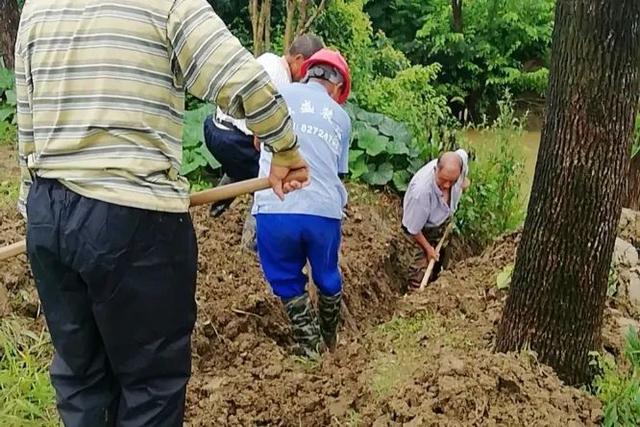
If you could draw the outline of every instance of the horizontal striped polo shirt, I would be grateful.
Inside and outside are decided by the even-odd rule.
[[[185,89],[200,98],[214,103],[234,117],[245,118],[247,125],[275,154],[282,166],[298,159],[297,144],[286,106],[262,67],[228,30],[206,0],[27,0],[22,13],[16,48],[16,88],[18,104],[19,149],[23,183],[19,206],[24,215],[25,202],[32,175],[59,180],[63,185],[83,196],[125,206],[169,212],[185,212],[189,205],[189,183],[179,174],[182,155],[181,143]]]

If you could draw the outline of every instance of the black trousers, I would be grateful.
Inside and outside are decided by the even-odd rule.
[[[156,212],[120,206],[83,197],[69,190],[57,181],[36,178],[27,199],[27,252],[56,353],[51,366],[51,380],[56,391],[59,414],[66,426],[183,426],[186,387],[191,371],[190,340],[196,317],[195,290],[197,267],[197,244],[189,213],[179,214]]]
[[[213,155],[220,163],[224,173],[230,177],[233,182],[258,177],[260,153],[255,148],[253,144],[253,137],[245,134],[239,130],[233,128],[229,130],[220,129],[214,124],[212,116],[208,116],[204,123],[204,133],[206,146]]]

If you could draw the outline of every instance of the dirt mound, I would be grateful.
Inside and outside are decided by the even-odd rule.
[[[491,351],[495,327],[499,319],[506,294],[495,287],[496,276],[502,268],[514,262],[519,235],[515,233],[499,240],[480,256],[463,262],[451,271],[444,272],[439,279],[421,294],[406,298],[398,307],[397,315],[404,327],[412,332],[410,336],[379,336],[372,342],[392,344],[389,348],[401,348],[391,360],[409,361],[415,366],[411,374],[382,399],[377,398],[377,404],[366,404],[362,411],[367,420],[379,426],[406,423],[413,425],[521,425],[533,423],[537,425],[596,425],[602,415],[598,400],[574,388],[564,386],[551,369],[538,363],[534,355],[526,352],[519,354],[496,354]],[[374,354],[381,349],[379,343],[377,349],[371,349]]]
[[[231,226],[234,238],[221,231],[222,224],[207,219],[199,212],[199,224],[206,224],[209,242],[199,236],[203,249],[203,271],[211,271],[211,279],[201,276],[199,293],[200,319],[195,339],[197,350],[196,367],[190,389],[188,414],[190,425],[402,425],[522,425],[528,423],[547,425],[595,425],[602,414],[597,399],[561,383],[549,368],[539,365],[531,354],[505,355],[491,353],[494,329],[506,294],[495,289],[495,278],[503,267],[514,262],[518,234],[506,236],[478,257],[470,259],[444,274],[423,293],[402,298],[398,292],[406,281],[402,273],[412,254],[411,243],[399,235],[397,202],[390,200],[376,203],[357,197],[352,204],[346,222],[341,264],[343,268],[350,320],[343,330],[337,351],[315,362],[298,360],[287,353],[290,342],[284,314],[262,280],[257,262],[237,249],[242,220],[242,205],[227,214],[224,226]],[[222,260],[210,260],[206,253],[213,248],[227,255]],[[234,285],[224,284],[223,277],[234,278]]]
[[[442,275],[421,294],[402,297],[406,268],[413,254],[413,245],[399,230],[399,200],[390,196],[351,186],[351,201],[344,227],[341,263],[344,276],[346,322],[341,329],[338,350],[317,361],[304,361],[289,355],[291,342],[287,320],[278,300],[270,294],[255,256],[239,249],[247,199],[240,199],[221,219],[210,219],[206,207],[194,212],[200,250],[197,300],[199,311],[193,342],[193,374],[188,393],[187,422],[190,426],[231,425],[490,425],[593,425],[600,417],[599,401],[573,388],[563,386],[556,376],[529,354],[503,355],[491,353],[494,331],[506,294],[496,289],[495,278],[504,266],[513,263],[518,234],[503,237],[478,257],[464,261]],[[37,302],[24,256],[2,263],[0,279],[8,291],[13,312],[33,318],[37,312]],[[23,233],[17,214],[4,215],[0,229],[1,244],[16,241]]]

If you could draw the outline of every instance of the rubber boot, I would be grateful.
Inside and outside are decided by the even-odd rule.
[[[284,306],[291,322],[291,326],[294,340],[296,344],[296,354],[301,356],[313,358],[318,356],[321,351],[321,340],[320,330],[314,309],[311,304],[307,292],[304,295],[285,300],[283,300]]]
[[[257,251],[256,224],[256,218],[251,214],[251,210],[250,208],[245,220],[242,231],[241,240],[241,248],[246,251],[251,252],[255,254]]]
[[[337,330],[340,319],[341,303],[342,300],[340,291],[337,295],[331,296],[319,295],[319,324],[322,337],[328,349],[332,352],[335,348],[337,343]]]
[[[213,203],[210,208],[210,217],[216,218],[222,215],[231,205],[234,199],[226,199]],[[217,185],[218,186],[226,185],[235,182],[228,175],[224,174],[218,182]]]

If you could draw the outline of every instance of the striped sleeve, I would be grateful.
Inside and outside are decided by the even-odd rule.
[[[34,152],[34,139],[33,124],[29,78],[30,74],[26,68],[26,63],[20,54],[16,52],[15,65],[16,93],[17,105],[18,139],[18,145],[20,172],[21,179],[18,205],[18,209],[26,220],[26,201],[29,189],[32,182],[30,173],[27,167],[27,157]]]
[[[205,0],[177,0],[170,13],[167,26],[168,37],[171,44],[173,59],[178,63],[186,88],[196,96],[214,103],[230,115],[239,118],[246,118],[247,127],[272,151],[281,154],[274,156],[274,163],[284,166],[294,163],[300,159],[291,119],[284,101],[273,85],[264,69],[230,32]]]

